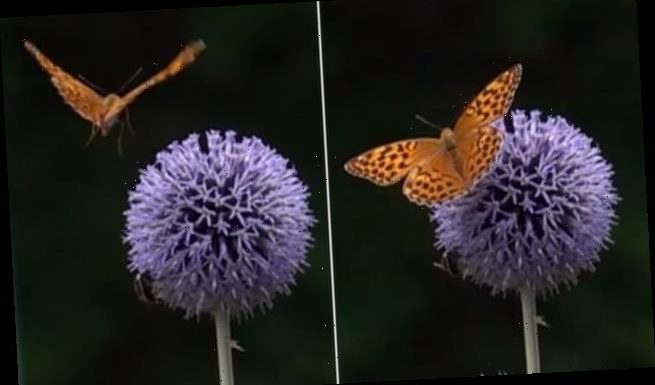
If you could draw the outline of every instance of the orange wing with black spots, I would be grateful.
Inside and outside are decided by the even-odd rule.
[[[502,134],[490,124],[504,116],[508,111],[512,103],[522,76],[522,64],[516,64],[492,80],[466,107],[455,125],[453,135],[456,146],[456,153],[462,161],[462,175],[469,184],[478,179],[489,170],[496,159],[496,156],[499,152],[502,141]]]
[[[500,150],[502,139],[501,133],[495,128],[491,126],[477,127],[468,140],[457,143],[457,153],[462,161],[462,175],[470,184],[478,179],[489,170],[494,163]]]
[[[403,187],[403,192],[409,200],[419,205],[428,205],[442,203],[465,193],[471,185],[489,171],[496,159],[502,143],[502,134],[490,124],[506,114],[512,103],[522,75],[522,65],[516,64],[498,76],[490,83],[467,105],[452,131],[448,129],[443,131],[439,139],[426,138],[400,141],[375,148],[348,161],[345,166],[346,171],[353,175],[366,179],[378,185],[387,186],[395,183],[406,177]]]
[[[480,92],[476,96],[472,101],[468,103],[461,115],[454,126],[454,133],[461,136],[462,134],[466,135],[468,131],[488,124],[504,116],[507,112],[512,104],[515,93],[519,85],[522,75],[522,64],[516,64],[498,76],[493,80]]]
[[[456,170],[453,158],[449,155],[445,149],[440,149],[429,159],[420,163],[410,171],[403,185],[403,192],[410,201],[419,205],[437,204],[454,198],[460,195],[466,191],[466,183]]]
[[[381,146],[368,151],[348,161],[345,165],[345,170],[352,175],[366,179],[380,186],[387,186],[396,183],[406,176],[407,172],[420,161],[433,154],[439,149],[439,140],[435,138],[420,138],[416,139],[399,141]]]

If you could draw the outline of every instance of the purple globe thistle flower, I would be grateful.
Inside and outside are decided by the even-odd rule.
[[[224,310],[240,318],[252,314],[255,307],[270,308],[274,297],[280,293],[289,294],[295,275],[308,265],[306,255],[313,241],[310,230],[316,221],[308,205],[309,192],[287,160],[257,138],[237,138],[235,132],[210,131],[201,135],[193,134],[180,143],[174,142],[158,154],[154,164],[141,171],[140,179],[134,190],[129,192],[129,209],[125,212],[126,224],[124,243],[129,244],[129,270],[137,272],[137,277],[148,276],[150,295],[171,307],[184,310],[186,317]]]
[[[602,157],[590,138],[561,117],[549,117],[543,121],[540,111],[533,111],[529,117],[522,111],[513,111],[510,128],[499,121],[498,128],[504,131],[503,145],[494,166],[469,193],[458,199],[431,208],[431,220],[437,223],[435,231],[437,247],[455,263],[462,276],[470,278],[477,283],[492,286],[492,294],[518,289],[527,284],[542,295],[558,290],[560,284],[576,284],[578,275],[583,271],[594,271],[594,266],[599,260],[598,254],[610,241],[609,234],[616,217],[614,207],[619,199],[612,184],[613,169]]]

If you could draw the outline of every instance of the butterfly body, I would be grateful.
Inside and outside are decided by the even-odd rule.
[[[96,118],[91,123],[99,129],[102,136],[108,136],[113,127],[118,121],[119,114],[122,110],[122,107],[117,113],[111,110],[115,110],[121,105],[121,97],[115,94],[109,94],[102,98],[101,104],[101,108],[99,108]]]
[[[502,134],[490,124],[507,114],[522,74],[522,65],[516,64],[498,76],[490,83],[468,104],[452,129],[444,128],[441,132],[439,138],[422,138],[403,140],[377,147],[351,159],[345,165],[345,170],[352,175],[366,179],[380,186],[388,186],[396,183],[404,178],[403,192],[410,201],[419,205],[427,205],[438,204],[454,198],[464,193],[489,170],[499,152]]]
[[[112,93],[102,96],[55,64],[33,44],[25,39],[24,47],[37,61],[50,77],[51,81],[66,104],[82,117],[92,123],[92,130],[87,145],[99,131],[103,137],[109,135],[113,126],[117,123],[120,115],[138,96],[151,87],[177,74],[194,61],[197,57],[206,47],[205,43],[201,40],[194,41],[183,48],[178,54],[167,66],[123,96]],[[119,153],[120,151],[120,135],[119,137]]]
[[[440,138],[443,144],[443,146],[446,150],[450,152],[455,150],[456,146],[455,143],[454,134],[451,128],[445,128],[441,131],[441,135]]]
[[[455,170],[468,188],[469,182],[465,176],[463,168],[463,156],[457,148],[457,143],[456,138],[452,129],[448,128],[444,128],[441,133],[440,138],[441,145],[443,149],[444,156],[451,160],[453,169]]]

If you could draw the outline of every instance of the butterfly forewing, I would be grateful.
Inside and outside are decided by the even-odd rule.
[[[84,84],[68,74],[55,64],[35,46],[30,42],[26,40],[23,45],[29,53],[32,54],[41,66],[49,75],[53,84],[64,101],[68,105],[81,116],[96,125],[100,125],[103,111],[102,97],[90,88]]]
[[[148,89],[178,74],[189,65],[194,62],[200,53],[205,50],[206,46],[202,40],[198,40],[188,44],[178,54],[166,67],[145,81],[121,98],[121,102],[116,104],[108,113],[108,115],[116,115],[128,105],[134,101],[138,96]]]
[[[352,175],[366,179],[378,185],[387,186],[395,183],[401,180],[414,165],[421,160],[430,155],[436,153],[439,147],[439,140],[435,138],[417,138],[419,139],[404,140],[383,145],[368,151],[348,161],[345,166],[345,170]]]
[[[522,68],[521,64],[516,64],[499,75],[484,88],[472,101],[468,103],[455,125],[454,130],[455,135],[467,134],[467,131],[490,123],[504,116],[510,108],[516,91],[520,82],[522,74]]]
[[[512,103],[522,75],[522,68],[521,64],[516,64],[498,76],[492,81],[467,105],[454,128],[454,138],[456,146],[456,154],[462,161],[462,175],[469,184],[478,179],[489,170],[499,152],[502,141],[502,136],[498,129],[494,128],[490,124],[502,118],[508,111]]]

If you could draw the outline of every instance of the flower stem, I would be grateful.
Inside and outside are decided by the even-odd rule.
[[[216,331],[217,347],[220,385],[233,385],[234,383],[232,359],[232,349],[229,312],[223,309],[215,311],[214,316]]]
[[[520,293],[522,308],[524,339],[527,372],[527,374],[539,373],[541,372],[539,351],[538,334],[536,318],[536,301],[534,289],[529,285],[525,285],[520,291]]]

